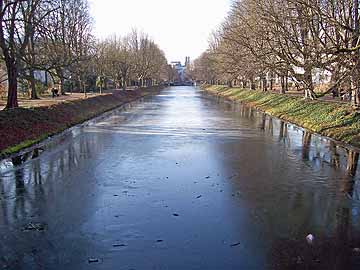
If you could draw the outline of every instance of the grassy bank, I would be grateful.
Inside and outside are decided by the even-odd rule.
[[[301,97],[299,97],[270,93],[265,93],[260,91],[248,90],[237,88],[229,88],[225,86],[204,86],[203,89],[214,95],[220,96],[235,101],[240,101],[250,106],[254,107],[271,115],[290,122],[305,128],[311,131],[355,146],[360,148],[360,112],[355,111],[349,104],[322,101],[314,100],[316,101],[305,100]]]
[[[116,91],[115,93],[83,99],[63,102],[55,105],[32,108],[21,108],[5,111],[0,111],[0,157],[4,157],[10,154],[15,153],[25,148],[35,144],[51,136],[59,133],[75,125],[82,123],[103,113],[109,111],[127,103],[158,91],[160,89],[155,89],[127,91]]]

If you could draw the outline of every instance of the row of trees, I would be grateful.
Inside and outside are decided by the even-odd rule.
[[[156,44],[146,35],[135,30],[125,37],[114,36],[103,41],[97,41],[92,33],[93,29],[93,21],[91,17],[87,0],[2,0],[0,4],[0,52],[8,88],[7,103],[6,109],[18,107],[18,83],[25,81],[29,86],[32,100],[38,98],[36,86],[36,72],[42,71],[50,75],[54,84],[58,85],[61,94],[65,94],[66,85],[70,84],[84,91],[86,86],[95,81],[100,88],[106,87],[106,82],[111,81],[119,87],[125,88],[130,81],[135,81],[141,86],[147,85],[166,77],[167,71],[167,62],[164,54]]]
[[[273,87],[275,78],[279,81],[281,94],[287,90],[289,79],[300,90],[304,91],[306,98],[316,98],[314,79],[324,74],[330,77],[327,87],[327,91],[340,90],[351,93],[353,105],[359,105],[360,81],[360,33],[359,0],[236,0],[233,4],[231,11],[225,21],[214,34],[208,50],[194,63],[193,72],[197,79],[209,82],[224,81],[232,82],[236,80],[246,87],[255,88],[255,82],[260,82],[262,89],[266,90]]]
[[[35,73],[38,69],[48,72],[55,82],[59,83],[63,92],[64,81],[69,73],[75,74],[81,78],[83,67],[82,63],[88,59],[91,49],[91,45],[94,39],[91,33],[92,29],[92,20],[90,16],[87,0],[9,0],[7,1],[0,1],[0,21],[1,25],[0,36],[0,46],[3,60],[5,64],[8,90],[7,108],[13,108],[18,106],[17,96],[19,80],[24,80],[28,82],[31,88],[31,99],[37,99]]]
[[[164,53],[154,41],[150,39],[148,35],[143,33],[139,33],[137,30],[133,30],[132,32],[124,37],[113,36],[97,44],[95,62],[94,66],[97,74],[99,75],[98,80],[98,84],[101,88],[106,87],[106,82],[109,78],[119,87],[126,89],[127,85],[131,83],[136,83],[137,86],[142,87],[152,85],[155,83],[166,79],[167,67],[167,61]]]

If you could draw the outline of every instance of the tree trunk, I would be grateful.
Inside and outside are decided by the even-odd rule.
[[[254,80],[253,77],[250,81],[251,86],[251,90],[256,90],[256,85]]]
[[[60,87],[59,91],[61,95],[66,95],[65,89],[64,86],[64,79],[63,70],[59,69],[56,70],[56,75],[59,79],[59,87]]]
[[[85,82],[84,83],[81,79],[79,82],[79,84],[81,88],[80,89],[82,88],[83,89],[84,97],[87,98],[87,94]]]
[[[359,50],[355,52],[354,60],[354,64],[356,68],[355,67],[354,73],[352,76],[352,89],[353,89],[351,97],[351,104],[355,107],[359,107],[360,77],[359,66],[360,68],[360,54]],[[359,35],[360,35],[359,14],[359,0],[354,0],[353,4],[354,6],[354,19],[353,17],[354,22],[354,26],[352,46],[355,47],[358,45]]]
[[[32,22],[29,25],[30,32],[30,36],[29,40],[28,49],[29,58],[30,62],[29,66],[30,84],[31,91],[30,95],[30,99],[34,100],[39,98],[36,91],[35,74],[34,68],[36,61],[35,47],[34,34],[34,28]]]
[[[248,82],[245,80],[243,80],[242,83],[242,88],[246,89],[248,85]]]
[[[267,85],[267,81],[266,76],[262,76],[262,88],[263,92],[266,92],[268,89]]]
[[[7,63],[8,81],[8,89],[7,104],[5,109],[10,109],[17,108],[18,106],[17,90],[18,84],[17,80],[18,76],[17,67],[16,68],[16,63],[14,60],[13,63]]]
[[[352,83],[352,89],[353,89],[351,93],[351,105],[357,108],[358,108],[360,103],[359,100],[359,82],[355,81],[357,82]]]
[[[64,85],[64,79],[62,76],[60,79],[60,91],[61,95],[66,95],[66,93]]]
[[[47,88],[48,86],[48,73],[49,72],[45,71],[45,84]]]
[[[35,77],[33,68],[30,68],[30,98],[31,100],[35,100],[39,99],[38,94],[37,96],[36,88]]]
[[[281,88],[280,92],[281,94],[285,94],[286,92],[286,87],[285,76],[281,76]]]
[[[312,69],[308,67],[305,67],[304,79],[305,85],[305,99],[310,99],[314,100],[316,97],[314,92],[314,88],[312,76]]]
[[[304,90],[305,99],[315,99],[314,88],[313,82],[312,73],[314,66],[312,55],[312,48],[310,45],[312,41],[311,40],[310,35],[311,37],[310,20],[304,17],[304,14],[310,13],[310,7],[305,7],[304,10],[299,7],[298,13],[301,19],[300,20],[301,43],[303,47],[302,55],[304,62],[304,67],[303,65],[304,72],[303,79],[302,83],[304,84],[305,92]]]
[[[273,91],[274,87],[274,78],[275,76],[273,72],[268,73],[270,74],[270,80],[269,78],[270,86],[270,91]]]
[[[339,96],[339,80],[341,76],[340,75],[340,65],[336,65],[333,72],[332,73],[330,83],[330,85],[334,85],[332,87],[332,92],[338,94]]]
[[[123,79],[122,84],[123,91],[126,91],[127,85],[126,79]]]

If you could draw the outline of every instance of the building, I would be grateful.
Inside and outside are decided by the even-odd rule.
[[[181,65],[183,64],[179,61],[175,61],[171,62],[171,66],[176,70],[179,76],[180,82],[182,83],[186,81],[186,70],[190,65],[190,57],[186,57],[185,60],[185,65]]]

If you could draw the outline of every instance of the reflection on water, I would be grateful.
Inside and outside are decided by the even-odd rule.
[[[359,160],[359,153],[351,150],[348,150],[347,168],[346,169],[349,174],[353,176],[355,176],[356,173]]]
[[[58,250],[57,243],[63,236],[57,227],[59,223],[68,221],[74,226],[78,226],[76,219],[72,217],[74,211],[77,216],[76,205],[66,205],[66,200],[75,201],[70,197],[77,196],[79,204],[86,208],[89,198],[83,195],[70,194],[76,187],[88,195],[94,187],[94,183],[89,183],[84,179],[78,179],[76,184],[69,178],[88,165],[95,152],[99,153],[102,147],[101,142],[94,138],[87,138],[82,134],[74,141],[66,141],[59,147],[50,153],[39,149],[35,149],[21,156],[12,158],[7,161],[6,169],[0,176],[0,237],[1,241],[0,248],[0,269],[51,269],[50,265],[57,265],[61,268],[64,263],[65,256]],[[46,230],[48,223],[51,223],[52,231],[48,236]],[[16,166],[16,170],[9,170],[9,162]],[[45,233],[47,239],[43,238]]]
[[[340,168],[340,155],[337,151],[337,145],[332,141],[330,141],[330,147],[329,145],[330,153],[330,162],[331,166],[337,169]]]
[[[309,156],[311,143],[312,135],[310,132],[304,131],[303,136],[303,143],[302,154],[302,158],[305,160],[309,160],[310,157]]]
[[[359,153],[351,148],[347,149],[329,140],[240,104],[205,98],[192,88],[185,88],[182,93],[175,91],[145,100],[143,104],[110,115],[85,128],[79,128],[50,147],[44,146],[0,163],[0,268],[10,264],[15,269],[38,269],[39,259],[60,265],[64,261],[80,260],[80,264],[94,254],[87,250],[95,250],[111,260],[120,260],[127,269],[145,269],[149,260],[142,261],[133,257],[158,259],[169,265],[178,259],[185,263],[183,269],[201,269],[193,266],[205,264],[203,269],[210,269],[201,258],[221,265],[231,265],[227,269],[241,269],[245,262],[249,269],[356,269],[360,262],[360,212]],[[115,253],[113,242],[124,245],[119,236],[139,242],[130,252]],[[49,224],[47,233],[24,233],[24,225]],[[152,241],[160,238],[162,244],[168,231],[168,243],[157,250]],[[305,238],[310,232],[316,236],[313,245],[306,243]],[[106,254],[105,243],[113,249]],[[86,269],[86,265],[72,269]],[[181,214],[174,219],[174,212]]]
[[[58,179],[65,179],[69,175],[77,171],[90,160],[94,152],[99,151],[100,144],[81,135],[80,138],[74,142],[70,143],[68,142],[59,149],[56,153],[52,153],[51,159],[45,152],[42,156],[43,149],[35,149],[21,156],[14,157],[10,159],[12,164],[17,169],[13,170],[9,170],[9,166],[6,167],[6,171],[0,175],[0,203],[2,206],[0,209],[0,226],[5,224],[14,223],[18,220],[27,219],[36,216],[39,205],[48,203],[48,201],[53,194],[55,187],[61,185],[66,184],[66,182],[59,183]]]
[[[301,147],[301,158],[306,161],[312,161],[314,166],[320,163],[328,163],[334,170],[338,169],[344,172],[344,175],[349,176],[354,179],[358,173],[359,157],[359,152],[353,148],[348,149],[338,144],[332,140],[317,135],[313,135],[311,132],[302,129],[278,119],[273,118],[250,107],[234,102],[236,103],[227,103],[223,106],[230,108],[235,111],[239,112],[241,117],[258,122],[258,128],[263,131],[268,135],[278,139],[278,141],[291,148],[291,137],[293,136],[295,140],[299,140],[299,134],[301,134],[301,146],[297,143],[294,148]],[[221,104],[226,101],[219,97],[218,102]]]
[[[283,197],[279,180],[277,193],[271,193],[275,202],[263,197],[255,199],[254,205],[259,204],[260,199],[265,201],[260,207],[264,212],[256,214],[266,220],[263,228],[268,228],[264,233],[272,234],[284,230],[279,237],[265,236],[262,240],[271,245],[268,254],[268,269],[302,269],[358,269],[360,265],[360,219],[359,152],[351,148],[347,149],[331,140],[319,136],[280,120],[275,119],[246,106],[228,103],[225,107],[229,106],[235,110],[240,110],[241,117],[255,122],[257,127],[266,134],[267,138],[271,138],[287,150],[291,159],[286,161],[288,165],[294,167],[294,174],[289,176],[285,179],[289,186],[297,186],[296,181],[302,181],[303,188],[299,187],[300,190],[291,190],[288,198]],[[301,160],[312,170],[319,171],[321,177],[315,175],[304,182],[302,173],[308,177],[308,172],[301,167]],[[316,235],[314,243],[310,246],[304,239],[309,232]],[[281,211],[280,204],[287,203],[286,211]],[[321,185],[330,186],[327,192],[322,191]],[[253,185],[265,187],[263,183],[258,182]],[[262,161],[259,166],[260,171],[265,165]],[[281,155],[281,149],[275,154],[273,155]],[[244,183],[236,187],[240,190]],[[266,192],[261,192],[262,196],[266,196]],[[279,157],[272,157],[278,161]],[[310,185],[310,190],[306,187]]]
[[[288,126],[285,122],[281,121],[280,123],[279,134],[279,141],[289,145],[290,143],[290,137],[288,135]]]

